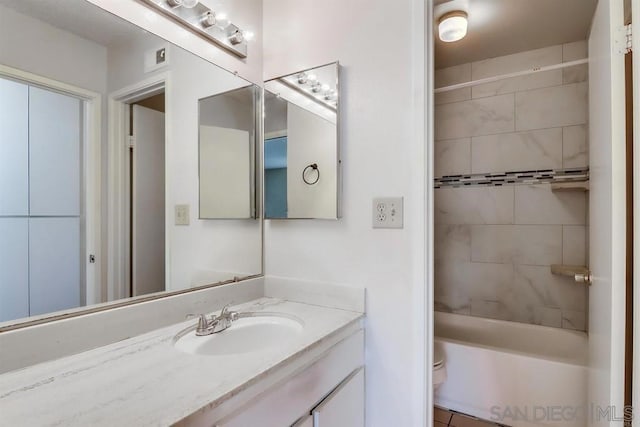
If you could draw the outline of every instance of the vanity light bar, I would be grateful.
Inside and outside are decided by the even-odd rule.
[[[211,41],[220,47],[242,58],[247,58],[247,42],[253,35],[253,33],[241,30],[240,28],[230,22],[226,15],[217,13],[198,1],[192,6],[185,0],[138,0],[165,15],[189,30]]]

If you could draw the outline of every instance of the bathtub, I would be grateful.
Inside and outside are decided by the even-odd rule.
[[[445,313],[435,312],[435,344],[444,355],[448,379],[435,392],[435,405],[514,427],[550,426],[583,427],[585,423],[587,398],[587,357],[588,345],[586,333],[533,325]]]

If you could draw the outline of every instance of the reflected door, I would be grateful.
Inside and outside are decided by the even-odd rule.
[[[132,280],[133,296],[142,295],[165,290],[165,114],[139,105],[133,105],[133,171],[132,194],[133,208],[132,235],[133,239]]]
[[[81,174],[82,106],[80,100],[50,91],[7,80],[0,80],[0,321],[8,320],[77,307],[83,304],[81,272]]]

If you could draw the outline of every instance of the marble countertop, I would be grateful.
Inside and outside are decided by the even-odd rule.
[[[295,340],[261,353],[210,357],[183,353],[173,347],[172,340],[177,333],[194,324],[195,320],[190,320],[89,351],[0,375],[0,424],[15,426],[30,425],[98,426],[129,425],[169,425],[185,418],[206,406],[215,407],[256,382],[284,364],[294,360],[335,332],[359,320],[362,313],[291,302],[273,298],[261,298],[251,302],[235,306],[232,310],[258,312],[276,312],[294,316],[304,321],[304,333]]]

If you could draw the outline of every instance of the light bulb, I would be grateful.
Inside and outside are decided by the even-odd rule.
[[[308,78],[307,74],[303,72],[303,73],[298,74],[296,77],[299,84],[306,84],[308,80]]]
[[[321,90],[321,84],[318,82],[313,82],[311,88],[313,93],[319,93]],[[309,78],[311,81],[311,76]]]
[[[255,37],[255,34],[251,31],[243,31],[244,40],[245,39],[248,43],[248,41],[252,41]]]
[[[244,42],[244,37],[241,31],[237,30],[234,33],[229,36],[229,40],[233,46],[234,45],[240,44]]]
[[[216,16],[216,26],[223,30],[227,28],[229,26],[230,22],[229,18],[228,18],[227,14],[223,13],[217,13]]]
[[[214,26],[216,23],[216,18],[215,14],[209,11],[202,16],[201,21],[203,27],[208,28]]]
[[[322,90],[326,92],[327,91],[331,88],[330,87],[328,84],[322,84],[321,89],[322,87]]]
[[[445,42],[454,42],[460,40],[466,36],[468,23],[467,22],[467,13],[460,11],[456,11],[445,14],[440,20],[438,27],[440,39]]]
[[[199,0],[182,0],[182,6],[186,8],[194,8],[199,2]]]
[[[315,82],[317,79],[317,75],[313,74],[309,74],[308,76],[308,80],[311,82]]]

